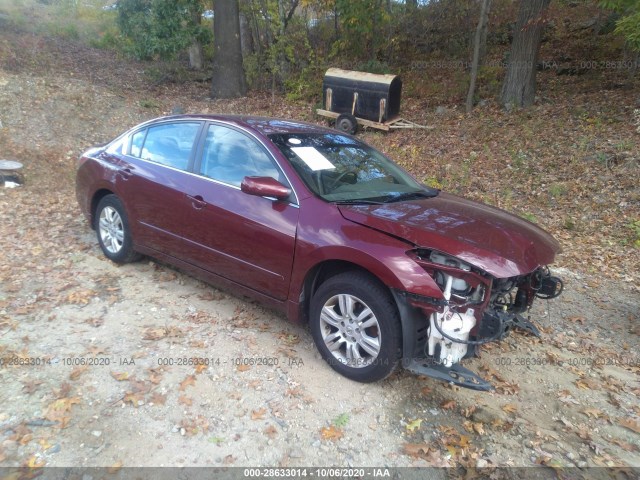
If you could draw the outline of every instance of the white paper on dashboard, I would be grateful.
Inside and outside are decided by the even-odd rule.
[[[314,171],[332,169],[337,168],[333,164],[314,147],[293,147],[290,149]]]

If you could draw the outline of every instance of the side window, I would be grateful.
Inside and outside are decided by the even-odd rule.
[[[179,122],[181,123],[165,124],[149,128],[142,147],[139,152],[138,156],[143,159],[182,170],[187,170],[190,157],[194,142],[200,127],[200,123],[191,123]],[[132,145],[131,154],[134,155],[137,151],[135,146],[137,138],[135,133],[132,139]]]
[[[201,165],[199,173],[210,178],[239,187],[245,176],[261,176],[272,177],[283,183],[287,182],[268,154],[255,140],[242,133],[227,127],[216,125],[209,125],[205,141]]]
[[[110,144],[106,151],[110,154],[115,155],[121,155],[126,152],[124,150],[126,147],[126,142],[128,138],[127,136],[123,136],[118,139]]]
[[[142,147],[146,133],[146,129],[141,131],[137,132],[132,136],[131,145],[131,155],[137,157],[141,156]]]

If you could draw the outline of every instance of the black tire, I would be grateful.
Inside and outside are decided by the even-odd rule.
[[[351,271],[334,276],[320,286],[311,301],[310,315],[311,331],[316,345],[323,359],[337,372],[350,379],[365,383],[384,379],[396,369],[402,355],[401,340],[401,325],[398,310],[388,290],[376,279],[365,273]],[[329,349],[328,343],[335,347],[333,351]],[[377,340],[377,353],[375,347],[376,343],[371,340]],[[372,315],[366,312],[367,307]],[[341,311],[344,307],[346,315]]]
[[[129,223],[125,208],[121,201],[116,195],[111,194],[102,198],[98,204],[94,217],[95,228],[99,244],[105,256],[114,262],[122,264],[132,262],[139,259],[142,256],[134,250]]]
[[[345,133],[351,134],[355,134],[357,130],[358,124],[356,119],[353,115],[347,114],[340,114],[336,120],[335,127],[339,130]]]

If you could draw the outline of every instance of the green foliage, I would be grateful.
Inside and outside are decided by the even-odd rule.
[[[156,100],[152,99],[140,99],[139,104],[142,108],[151,109],[157,109],[161,106],[160,105]]]
[[[604,8],[611,10],[622,16],[617,20],[615,32],[620,34],[624,37],[630,48],[636,51],[640,51],[640,1],[636,0],[600,0],[600,5]]]
[[[196,40],[206,43],[211,41],[211,31],[206,27],[200,24],[200,18],[204,7],[200,0],[119,0],[118,5],[118,12],[117,23],[124,40],[123,44],[126,51],[138,59],[151,59],[155,58],[172,59],[180,52],[184,50]]]
[[[349,420],[349,415],[346,413],[342,413],[332,421],[333,425],[339,428],[343,428],[344,427],[348,424]]]
[[[627,227],[631,232],[631,243],[635,248],[640,248],[640,219],[630,221],[627,225]]]
[[[428,186],[432,188],[435,188],[440,190],[444,188],[444,185],[435,177],[427,177],[423,179],[423,183]]]
[[[386,62],[382,62],[376,59],[369,59],[368,61],[362,62],[357,65],[355,69],[361,71],[377,74],[387,74],[392,73],[392,69]]]
[[[336,0],[336,5],[342,25],[342,34],[336,44],[338,51],[348,53],[359,58],[368,57],[371,61],[376,59],[377,50],[381,45],[392,17],[390,12],[385,6],[386,2],[382,0]]]
[[[289,100],[312,100],[321,93],[322,76],[327,66],[324,62],[320,62],[317,50],[312,46],[306,16],[289,14],[292,8],[297,7],[296,3],[284,0],[265,0],[243,2],[241,9],[253,32],[261,37],[255,52],[244,56],[244,64],[247,81],[253,88],[269,88],[273,90],[284,90]]]
[[[123,50],[123,40],[118,31],[117,27],[112,26],[99,33],[99,35],[90,39],[89,43],[92,47],[97,48],[108,50],[114,50],[118,51]]]

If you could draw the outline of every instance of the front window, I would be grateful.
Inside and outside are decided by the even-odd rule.
[[[353,138],[338,134],[276,134],[269,137],[283,153],[309,188],[317,195],[330,202],[387,202],[417,196],[434,196],[437,192],[427,190],[402,169],[389,160],[376,150]]]
[[[225,126],[211,124],[207,131],[199,173],[215,180],[238,187],[246,176],[271,177],[283,183],[287,182],[264,149],[256,142],[243,133]]]

